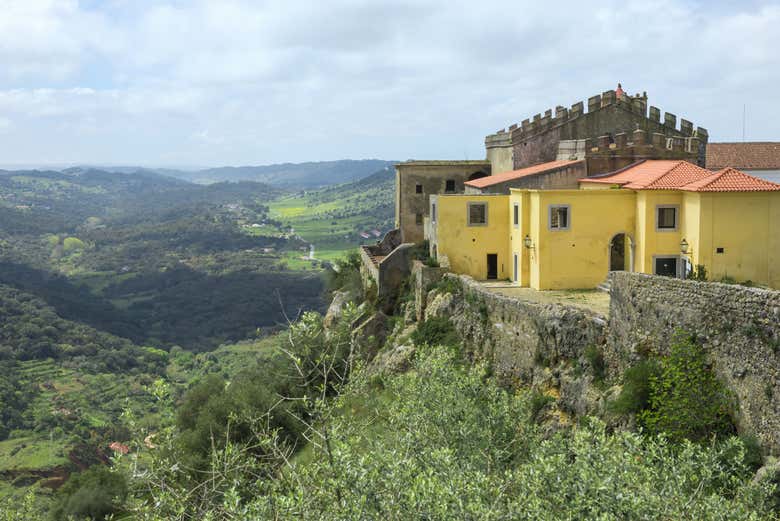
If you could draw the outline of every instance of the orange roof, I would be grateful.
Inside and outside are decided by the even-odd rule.
[[[771,170],[780,169],[780,142],[743,142],[741,143],[708,143],[706,151],[706,167],[712,169],[719,169],[729,167],[752,170]]]
[[[750,175],[732,168],[726,168],[698,181],[686,185],[683,190],[703,192],[755,191],[780,191],[780,184],[773,183]]]
[[[558,169],[580,162],[582,160],[557,160],[532,166],[517,170],[506,172],[477,179],[465,182],[465,185],[477,188],[482,188],[536,174]]]
[[[618,185],[625,189],[643,190],[665,190],[708,191],[769,191],[780,190],[780,185],[756,178],[738,170],[728,169],[715,173],[688,162],[680,160],[647,160],[630,166],[609,175],[579,179],[580,182],[600,183]]]

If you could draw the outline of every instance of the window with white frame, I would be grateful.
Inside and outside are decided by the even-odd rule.
[[[549,230],[570,230],[570,222],[571,218],[570,205],[549,205]]]
[[[518,228],[519,224],[519,204],[515,203],[513,206],[513,226]]]
[[[487,225],[487,202],[468,202],[468,226],[483,226]]]
[[[431,206],[431,220],[434,224],[436,222],[437,216],[437,212],[436,203],[432,203]]]
[[[679,207],[676,205],[658,205],[656,208],[656,229],[659,231],[670,231],[677,230],[678,226],[678,219]]]

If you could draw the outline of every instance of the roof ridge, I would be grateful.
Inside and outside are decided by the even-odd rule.
[[[667,170],[659,173],[655,177],[651,177],[648,182],[644,183],[641,188],[649,188],[665,178],[666,177],[671,174],[677,169],[682,166],[682,163],[687,163],[687,161],[681,160],[665,160],[670,161],[677,163]]]

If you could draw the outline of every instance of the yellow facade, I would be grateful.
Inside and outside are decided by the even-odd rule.
[[[511,280],[517,284],[540,290],[553,289],[593,288],[605,280],[611,268],[653,274],[660,269],[670,269],[679,276],[685,276],[692,265],[704,265],[711,281],[726,277],[780,289],[780,192],[690,192],[675,190],[598,189],[594,182],[592,189],[572,190],[532,190],[512,189],[510,195],[458,195],[431,197],[438,207],[437,222],[431,222],[431,250],[448,260],[452,272],[468,274],[478,280],[487,279],[487,253],[498,255],[498,279]],[[488,202],[488,223],[484,226],[467,226],[468,202]],[[568,226],[564,229],[553,229],[549,212],[555,207],[568,207]],[[658,227],[658,208],[674,208],[675,227],[664,229]],[[688,245],[687,254],[680,251],[683,238]]]
[[[431,197],[431,205],[436,205],[436,210],[431,209],[431,227],[435,239],[431,241],[436,254],[440,258],[448,259],[450,268],[453,272],[467,274],[478,280],[488,279],[488,255],[496,255],[496,279],[507,279],[509,275],[507,260],[509,246],[507,227],[509,216],[509,195],[439,195]],[[468,222],[469,203],[487,203],[487,224],[470,226]]]

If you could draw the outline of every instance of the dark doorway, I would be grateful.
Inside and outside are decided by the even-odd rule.
[[[467,180],[469,180],[469,181],[481,178],[488,177],[488,174],[484,172],[480,171],[479,171],[470,175]]]
[[[626,238],[625,234],[621,233],[613,237],[610,244],[610,271],[624,271],[626,264]]]
[[[494,280],[498,278],[497,261],[497,254],[487,254],[487,280]]]
[[[672,277],[678,277],[678,259],[675,257],[657,257],[654,262],[655,264],[655,274],[658,275]]]

